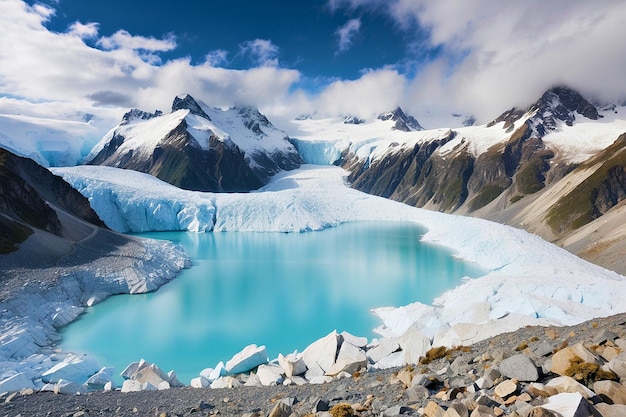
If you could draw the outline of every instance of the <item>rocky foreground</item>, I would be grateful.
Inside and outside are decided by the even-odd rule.
[[[261,387],[244,386],[250,375],[238,376],[241,386],[234,388],[174,388],[160,391],[122,392],[97,392],[80,395],[66,395],[49,392],[35,393],[31,390],[1,394],[0,416],[209,416],[213,415],[264,416],[385,416],[408,415],[435,417],[531,416],[581,417],[586,416],[626,416],[626,386],[619,383],[626,380],[626,313],[567,327],[528,327],[492,338],[468,347],[432,349],[415,365],[385,370],[359,370],[344,378],[320,384]]]

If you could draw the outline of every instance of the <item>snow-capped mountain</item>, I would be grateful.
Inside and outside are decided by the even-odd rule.
[[[626,142],[626,107],[615,106],[601,111],[574,90],[560,86],[546,91],[534,104],[525,109],[511,109],[486,125],[457,128],[400,132],[383,127],[382,121],[340,126],[332,120],[316,120],[312,118],[294,121],[299,132],[293,140],[305,161],[337,164],[347,169],[352,187],[369,193],[386,197],[414,206],[487,218],[523,227],[559,243],[577,253],[591,253],[589,246],[593,242],[581,235],[575,244],[567,240],[577,229],[601,217],[603,221],[626,200]],[[604,261],[604,265],[626,271],[626,264],[621,257],[612,256]]]
[[[246,107],[225,110],[208,107],[197,102],[189,95],[175,97],[170,114],[164,114],[160,112],[150,113],[135,109],[125,114],[121,123],[106,134],[86,158],[88,164],[113,166],[148,173],[174,185],[185,189],[205,191],[250,191],[262,186],[277,172],[298,167],[301,162],[299,155],[284,132],[274,127],[258,110]]]

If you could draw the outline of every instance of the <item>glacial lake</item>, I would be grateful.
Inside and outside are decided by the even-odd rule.
[[[270,359],[304,348],[335,329],[371,339],[376,336],[372,330],[381,323],[369,310],[383,306],[401,306],[417,301],[429,304],[438,296],[461,283],[462,277],[477,277],[487,273],[478,266],[456,259],[449,249],[419,241],[425,230],[417,224],[401,222],[354,222],[316,232],[296,233],[267,233],[233,232],[199,233],[180,232],[148,233],[140,236],[169,240],[182,245],[192,259],[193,266],[156,292],[150,294],[113,296],[91,308],[76,321],[63,329],[61,346],[63,350],[91,354],[107,366],[115,366],[117,375],[131,362],[143,359],[156,364],[166,372],[173,369],[185,385],[203,369],[226,361],[249,344],[266,345]]]

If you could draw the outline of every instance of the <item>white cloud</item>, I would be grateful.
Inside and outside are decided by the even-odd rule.
[[[412,95],[404,99],[415,106],[421,99],[462,111],[474,112],[483,122],[512,105],[525,106],[537,99],[544,90],[556,84],[567,84],[586,95],[605,100],[614,100],[626,97],[626,77],[622,76],[626,64],[626,39],[623,35],[623,23],[626,19],[626,3],[621,0],[609,0],[601,2],[589,2],[585,0],[530,0],[519,2],[510,2],[483,0],[461,1],[393,0],[329,0],[330,8],[366,8],[375,12],[382,12],[395,19],[399,27],[407,31],[415,30],[416,23],[430,32],[429,44],[443,51],[437,59],[420,69],[411,86]],[[425,91],[437,92],[437,97],[426,95]]]
[[[264,66],[277,66],[278,64],[279,47],[273,44],[271,40],[259,39],[254,39],[256,40],[247,41],[239,45],[241,54],[249,56],[256,64]]]
[[[68,32],[69,34],[77,36],[83,39],[92,39],[97,37],[99,29],[99,24],[92,22],[85,24],[79,22],[75,22],[69,26]]]
[[[393,110],[402,99],[403,93],[406,87],[406,79],[396,71],[392,69],[368,70],[358,80],[339,80],[332,83],[314,99],[314,106],[319,113],[331,115],[351,115],[366,118],[387,111]]]
[[[349,20],[334,33],[337,35],[338,41],[338,53],[342,53],[350,49],[352,45],[354,36],[355,36],[359,33],[361,26],[361,20],[357,18]]]
[[[228,51],[223,50],[219,49],[209,52],[205,57],[205,61],[212,66],[219,66],[228,63]]]

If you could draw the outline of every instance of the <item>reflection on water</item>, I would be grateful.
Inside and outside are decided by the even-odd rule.
[[[416,301],[431,303],[434,298],[457,285],[464,276],[476,277],[484,273],[481,269],[453,258],[448,250],[418,241],[424,231],[415,224],[394,222],[388,223],[361,222],[342,225],[322,231],[297,234],[233,232],[197,234],[184,232],[150,233],[142,236],[171,240],[184,246],[193,261],[193,267],[184,271],[173,281],[152,294],[114,296],[97,305],[63,331],[63,345],[65,349],[93,354],[105,364],[115,366],[119,372],[130,362],[143,358],[167,371],[175,368],[182,382],[187,383],[205,367],[214,367],[219,360],[226,360],[250,343],[265,344],[271,357],[305,347],[334,329],[372,338],[372,330],[378,323],[369,310],[381,306],[400,306]]]

